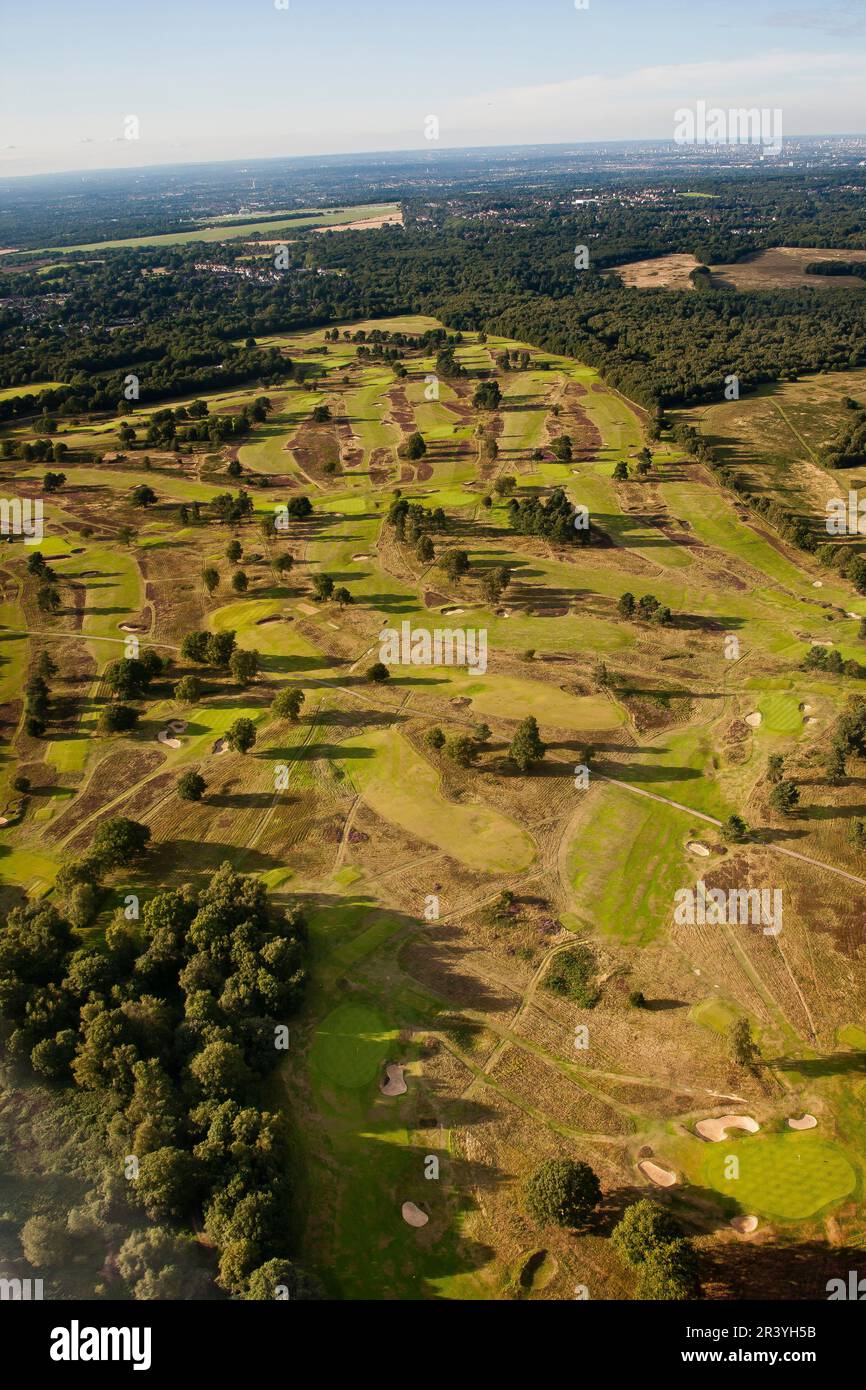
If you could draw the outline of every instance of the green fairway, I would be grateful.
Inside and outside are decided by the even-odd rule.
[[[532,838],[515,823],[480,801],[469,804],[452,803],[441,795],[438,772],[399,734],[390,728],[349,739],[340,745],[340,753],[363,799],[379,815],[472,868],[486,873],[515,872],[525,869],[536,857]]]
[[[708,1144],[702,1160],[702,1178],[707,1185],[736,1200],[744,1212],[754,1212],[786,1220],[803,1220],[851,1193],[856,1185],[856,1174],[843,1152],[834,1144],[808,1136],[792,1133],[760,1135]],[[739,1178],[726,1177],[726,1167],[732,1155],[739,1162]]]
[[[386,1058],[389,1044],[394,1034],[386,1030],[382,1020],[376,1012],[363,1005],[346,1003],[341,1005],[325,1018],[317,1028],[310,1054],[311,1065],[329,1081],[348,1088],[357,1088],[368,1084],[377,1074]]]

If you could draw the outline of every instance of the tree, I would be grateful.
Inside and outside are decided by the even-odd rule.
[[[563,463],[568,463],[572,461],[573,457],[573,442],[571,436],[564,434],[554,438],[551,442],[550,447],[557,461]]]
[[[232,724],[227,731],[226,738],[229,745],[234,751],[246,754],[254,745],[256,741],[256,731],[252,720],[242,716]]]
[[[274,564],[279,574],[283,575],[287,574],[292,570],[294,563],[294,558],[290,552],[283,552],[274,560]]]
[[[613,479],[616,481],[626,481],[629,477],[629,471],[628,464],[624,459],[617,462],[613,472]]]
[[[110,734],[120,732],[128,732],[136,726],[140,717],[140,712],[129,706],[122,704],[108,704],[101,710],[99,721],[99,728],[101,732]]]
[[[434,558],[435,554],[433,542],[428,534],[422,534],[419,539],[417,545],[416,550],[419,560],[423,563],[430,563]]]
[[[458,580],[469,570],[469,559],[466,550],[457,549],[448,551],[440,557],[439,566],[453,583]]]
[[[701,1289],[695,1252],[691,1242],[684,1238],[664,1245],[652,1251],[640,1265],[635,1297],[640,1300],[651,1301],[684,1301],[699,1297]]]
[[[237,593],[245,593],[249,586],[249,582],[248,577],[244,571],[238,569],[233,576],[231,581],[233,590]]]
[[[427,451],[427,447],[422,435],[417,431],[409,436],[402,448],[401,452],[406,459],[412,461],[423,458]]]
[[[277,1298],[286,1299],[292,1302],[321,1300],[324,1296],[321,1287],[315,1278],[298,1266],[285,1259],[272,1259],[255,1269],[249,1276],[245,1298],[251,1300],[272,1301]]]
[[[837,785],[844,779],[846,771],[846,760],[844,748],[838,741],[834,741],[828,754],[826,765],[826,776],[831,785]]]
[[[303,692],[297,686],[279,691],[272,704],[272,712],[275,717],[281,719],[289,719],[292,723],[297,722],[305,697]]]
[[[232,1043],[216,1041],[207,1045],[202,1051],[195,1055],[190,1063],[190,1073],[206,1095],[215,1098],[240,1095],[249,1087],[252,1078],[241,1047]]]
[[[800,799],[799,791],[795,783],[789,779],[782,779],[773,788],[770,794],[769,801],[770,807],[778,813],[787,816],[793,815]]]
[[[234,630],[225,630],[219,632],[206,635],[204,646],[204,658],[207,663],[215,667],[222,668],[227,667],[236,645]]]
[[[207,787],[206,781],[197,771],[190,769],[181,775],[176,785],[177,792],[181,799],[195,802],[200,801]]]
[[[149,485],[141,484],[133,490],[131,499],[133,507],[146,508],[156,503],[157,499],[157,495]]]
[[[597,1176],[590,1166],[583,1162],[564,1159],[547,1159],[542,1161],[525,1182],[523,1190],[524,1203],[531,1217],[540,1225],[557,1225],[570,1228],[582,1226],[600,1201],[601,1187]]]
[[[774,785],[778,784],[783,778],[784,760],[782,755],[778,753],[774,753],[769,755],[767,762],[767,770],[766,775],[769,782]]]
[[[321,404],[314,407],[312,414],[312,422],[318,424],[328,422],[331,418],[331,411],[327,404]]]
[[[666,1208],[649,1199],[643,1199],[628,1207],[622,1218],[612,1233],[611,1240],[621,1258],[630,1266],[637,1267],[653,1252],[683,1237],[682,1229]]]
[[[201,574],[202,580],[209,595],[214,593],[219,584],[219,573],[214,567],[207,567],[202,570]]]
[[[185,703],[195,703],[201,698],[202,688],[202,681],[196,675],[186,675],[177,682],[173,689],[174,700]]]
[[[467,735],[458,735],[449,741],[445,746],[445,751],[459,766],[467,768],[472,765],[477,749],[474,740]]]
[[[318,601],[327,601],[332,597],[334,590],[334,581],[328,574],[320,573],[313,576],[313,585],[315,596]]]
[[[532,716],[527,716],[519,725],[509,747],[509,756],[521,772],[526,773],[533,763],[542,759],[546,751],[546,746],[541,740],[536,719]]]
[[[473,396],[473,405],[475,409],[494,411],[498,408],[502,398],[502,393],[499,384],[495,379],[479,382]]]
[[[233,539],[226,548],[225,555],[229,562],[236,565],[241,559],[243,552],[243,547],[239,540]]]
[[[748,835],[748,827],[745,821],[740,815],[733,813],[723,823],[721,832],[724,840],[730,843],[743,843]]]
[[[426,741],[430,747],[438,751],[445,745],[446,740],[443,731],[438,726],[430,729],[426,735]]]
[[[728,1037],[730,1054],[733,1061],[739,1066],[750,1067],[754,1064],[757,1054],[757,1048],[752,1035],[750,1022],[746,1016],[740,1016],[730,1025]]]
[[[256,651],[236,648],[231,656],[229,664],[232,675],[238,684],[245,686],[254,679],[259,669],[259,655]]]
[[[618,612],[621,617],[625,619],[629,619],[633,616],[636,606],[634,595],[627,591],[621,597],[618,603]]]
[[[20,1235],[23,1257],[30,1265],[38,1269],[55,1267],[62,1264],[68,1259],[70,1244],[65,1223],[42,1215],[33,1215],[21,1227]]]
[[[91,852],[97,862],[106,870],[122,867],[127,865],[142,854],[150,838],[150,831],[147,826],[127,817],[112,817],[104,822],[98,827],[91,843]]]
[[[50,471],[45,473],[43,480],[43,490],[47,493],[52,494],[60,490],[66,481],[66,475],[61,472],[54,472]]]
[[[351,592],[345,587],[342,586],[335,589],[333,595],[333,599],[342,607],[350,605],[354,602]]]
[[[140,1158],[138,1176],[135,1180],[134,1195],[152,1221],[183,1218],[193,1208],[199,1189],[199,1167],[193,1155],[179,1148],[166,1146],[145,1154]]]
[[[367,675],[368,682],[377,683],[383,683],[390,678],[390,672],[387,666],[381,662],[377,661],[368,668]]]

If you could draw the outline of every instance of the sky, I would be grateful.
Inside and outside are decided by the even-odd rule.
[[[784,135],[866,134],[866,0],[578,0],[138,0],[0,0],[0,176],[218,160],[430,148],[431,115],[438,119],[437,148],[674,137],[674,111],[704,101],[711,106],[781,108]]]

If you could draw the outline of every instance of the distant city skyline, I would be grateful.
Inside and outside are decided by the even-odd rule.
[[[476,147],[673,138],[675,110],[705,100],[710,106],[780,108],[785,137],[866,133],[866,3],[853,0],[824,9],[807,0],[729,0],[723,5],[696,0],[649,4],[642,0],[590,0],[586,10],[567,0],[441,0],[433,7],[390,0],[287,0],[287,9],[277,0],[150,0],[145,7],[120,7],[112,0],[49,1],[26,9],[6,2],[3,14],[4,61],[0,105],[0,176],[234,160]],[[438,121],[438,140],[428,140],[430,116]]]

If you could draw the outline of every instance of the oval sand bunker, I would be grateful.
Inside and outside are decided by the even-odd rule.
[[[708,847],[699,841],[689,841],[686,846],[687,850],[692,853],[699,856],[706,857],[710,856],[710,851]]]
[[[650,1181],[659,1186],[668,1187],[675,1185],[678,1181],[677,1175],[673,1172],[664,1168],[649,1160],[644,1160],[637,1165],[639,1169]]]
[[[806,1112],[800,1119],[789,1118],[787,1122],[789,1127],[794,1130],[808,1130],[817,1127],[818,1122],[816,1117]]]
[[[727,1139],[727,1129],[740,1129],[755,1134],[761,1127],[752,1117],[744,1115],[726,1115],[720,1118],[708,1118],[698,1122],[695,1127],[698,1134],[705,1139],[715,1142]]]
[[[408,1201],[403,1203],[402,1208],[402,1216],[405,1222],[411,1226],[416,1228],[420,1228],[426,1225],[430,1219],[414,1202]]]
[[[404,1064],[387,1063],[385,1070],[385,1077],[380,1083],[380,1090],[383,1095],[391,1097],[404,1094],[407,1090],[407,1085],[404,1076]]]
[[[731,1219],[730,1226],[740,1234],[752,1234],[757,1228],[759,1223],[757,1215],[749,1214],[751,1215],[742,1215]]]
[[[756,728],[760,726],[762,722],[762,714],[756,711],[750,714],[745,717],[745,723],[751,727]]]

